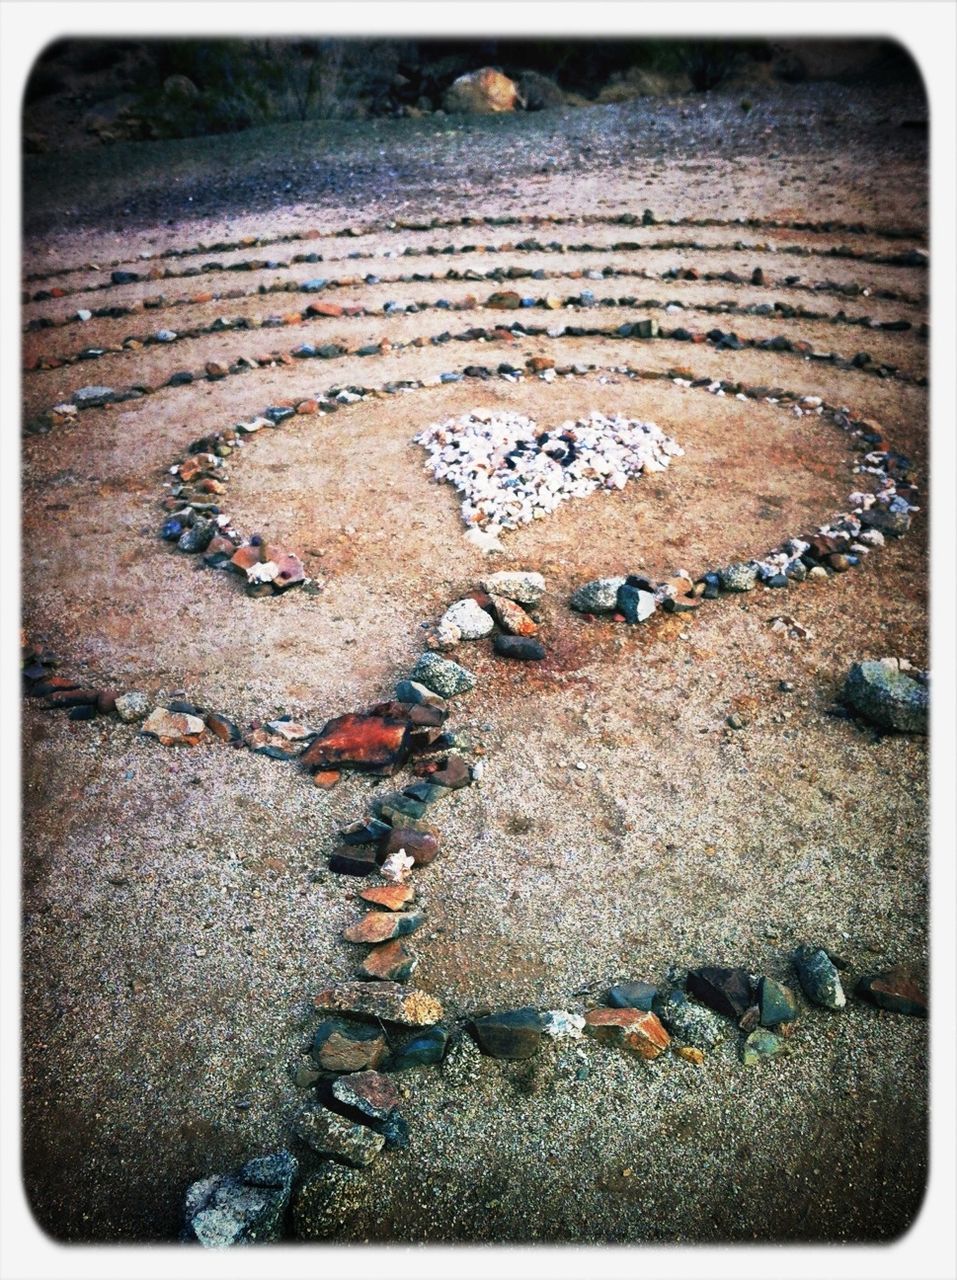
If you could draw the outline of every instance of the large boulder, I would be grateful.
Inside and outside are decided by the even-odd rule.
[[[444,96],[443,105],[447,112],[457,114],[490,114],[512,111],[522,104],[517,85],[502,73],[490,67],[485,67],[458,77],[451,85]]]

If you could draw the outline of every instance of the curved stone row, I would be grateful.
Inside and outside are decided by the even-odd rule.
[[[25,372],[52,369],[151,346],[164,346],[222,332],[298,325],[317,320],[390,317],[432,310],[458,311],[524,309],[543,309],[564,314],[592,308],[619,308],[689,314],[753,316],[771,315],[789,320],[802,320],[888,332],[914,331],[919,339],[927,339],[929,326],[902,318],[880,322],[867,315],[852,317],[843,312],[824,312],[780,302],[740,305],[729,302],[686,302],[677,297],[641,299],[631,295],[597,297],[590,289],[573,295],[518,296],[517,308],[512,306],[512,294],[493,294],[482,303],[471,295],[459,301],[444,299],[406,303],[388,301],[380,307],[324,302],[308,304],[303,310],[264,317],[221,316],[206,324],[175,331],[161,328],[152,332],[130,335],[117,344],[84,347],[72,353],[55,356],[37,355],[23,365]],[[83,321],[76,316],[55,323],[26,326],[33,330],[62,327]],[[197,296],[203,302],[211,299],[203,294],[171,301],[167,306],[193,305]],[[377,284],[420,283],[418,279],[398,277]],[[262,295],[231,292],[228,300],[251,299]],[[266,293],[291,292],[286,286],[266,289]],[[605,272],[596,274],[603,281],[612,277]],[[113,317],[114,308],[104,308]],[[765,286],[763,277],[756,283]]]
[[[153,267],[145,275],[131,270],[114,270],[109,280],[68,288],[56,287],[31,293],[24,291],[21,296],[22,303],[39,302],[100,292],[124,285],[194,277],[215,273],[289,270],[298,265],[373,259],[385,256],[401,258],[510,253],[567,254],[692,251],[706,254],[728,252],[765,253],[780,257],[843,259],[886,266],[909,268],[928,268],[929,258],[924,249],[889,255],[852,249],[848,246],[831,246],[827,250],[788,244],[782,246],[737,241],[727,244],[713,244],[692,240],[661,241],[646,245],[636,241],[619,241],[606,246],[589,243],[568,244],[558,241],[542,242],[532,237],[514,244],[475,246],[431,246],[421,249],[410,246],[385,255],[377,251],[356,251],[343,258],[327,259],[319,253],[299,254],[286,260],[244,259],[229,263],[211,262],[181,270]]]
[[[345,227],[326,232],[317,229],[260,236],[248,235],[234,241],[217,241],[141,254],[134,260],[147,261],[191,256],[211,252],[231,252],[243,249],[328,238],[350,238],[390,231],[423,232],[445,229],[486,226],[601,225],[690,227],[703,229],[740,227],[758,230],[782,230],[813,233],[862,235],[893,240],[916,240],[923,243],[926,234],[922,228],[880,228],[858,222],[782,220],[761,218],[683,218],[659,219],[647,208],[640,217],[634,213],[566,215],[553,214],[495,215],[480,217],[465,215],[456,218],[398,219]],[[117,258],[94,266],[88,263],[28,274],[23,278],[27,283],[98,268],[113,268],[129,262],[131,258]]]
[[[849,358],[834,352],[817,351],[811,344],[779,334],[766,338],[740,338],[734,333],[716,328],[704,333],[679,326],[673,329],[662,329],[654,318],[612,326],[561,325],[546,327],[515,322],[492,329],[474,326],[457,334],[448,333],[392,342],[387,339],[350,349],[338,342],[318,345],[302,342],[288,351],[280,350],[253,358],[244,355],[230,365],[208,361],[202,370],[177,370],[158,386],[143,381],[120,389],[92,384],[75,390],[70,402],[61,402],[25,425],[26,434],[39,434],[74,418],[79,411],[139,399],[166,389],[187,386],[202,380],[216,381],[267,365],[293,366],[300,359],[337,359],[345,356],[376,357],[409,348],[443,345],[448,342],[485,342],[498,339],[541,338],[552,342],[585,337],[617,340],[638,339],[707,343],[719,350],[750,350],[819,361],[843,370],[856,369],[880,378],[926,387],[928,377],[899,370],[896,366],[874,361],[866,351]],[[465,375],[485,380],[499,372],[511,376],[520,370],[503,361],[495,371],[484,365],[467,365]],[[457,380],[457,375],[449,375],[445,381]]]

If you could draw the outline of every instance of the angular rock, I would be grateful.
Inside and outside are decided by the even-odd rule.
[[[443,1027],[435,1026],[422,1034],[414,1037],[401,1049],[395,1053],[388,1063],[389,1071],[405,1070],[417,1066],[438,1064],[442,1061],[448,1042],[448,1033]]]
[[[411,680],[404,680],[397,683],[395,691],[397,700],[409,704],[433,707],[447,713],[448,706],[445,700],[426,686]]]
[[[676,1048],[675,1053],[683,1060],[689,1062],[695,1065],[700,1065],[704,1062],[705,1056],[704,1052],[699,1048],[687,1045],[683,1045]]]
[[[838,972],[826,952],[822,949],[809,947],[805,945],[798,948],[793,957],[801,986],[810,1001],[823,1007],[835,1010],[843,1009],[846,1004],[846,998]]]
[[[357,713],[336,717],[325,724],[317,737],[301,757],[302,763],[312,771],[347,768],[388,776],[404,764],[409,754],[409,723],[402,719]]]
[[[582,585],[573,592],[569,600],[570,607],[577,611],[587,613],[614,613],[618,606],[617,601],[618,591],[626,582],[625,577],[608,577],[593,580]]]
[[[230,720],[220,713],[213,712],[206,715],[204,721],[207,728],[214,736],[227,743],[239,743],[242,736],[237,726]]]
[[[654,593],[632,586],[626,582],[619,587],[616,597],[616,608],[623,616],[626,622],[630,624],[638,624],[650,618],[656,610],[657,605]]]
[[[388,912],[370,911],[361,920],[345,929],[343,933],[344,939],[349,942],[372,944],[406,936],[421,928],[425,921],[425,915],[420,909],[403,912]]]
[[[747,1037],[743,1047],[742,1058],[745,1065],[754,1065],[764,1059],[780,1054],[785,1048],[785,1043],[780,1037],[762,1027],[754,1030]]]
[[[413,860],[416,866],[426,865],[433,861],[439,850],[439,839],[433,832],[413,830],[407,827],[397,827],[390,830],[388,835],[383,838],[379,848],[379,855],[383,860],[403,849]]]
[[[670,1038],[655,1013],[632,1008],[604,1008],[589,1011],[585,1016],[585,1034],[597,1039],[600,1043],[609,1044],[626,1049],[645,1059],[651,1060],[659,1056],[669,1046]]]
[[[861,977],[856,986],[858,996],[884,1010],[924,1018],[928,1017],[928,1001],[922,985],[911,971],[901,966],[896,966],[887,971]]]
[[[383,1062],[388,1052],[387,1042],[382,1032],[376,1027],[360,1023],[349,1023],[339,1019],[331,1019],[322,1023],[315,1033],[310,1050],[312,1058],[320,1068],[327,1071],[341,1073],[374,1069]]]
[[[141,732],[156,737],[163,746],[195,746],[202,740],[205,734],[205,724],[199,716],[169,712],[166,708],[160,707],[154,710],[144,722]]]
[[[186,1192],[184,1238],[208,1247],[222,1247],[247,1243],[262,1243],[280,1239],[295,1177],[298,1171],[298,1162],[287,1150],[272,1155],[251,1160],[237,1174],[215,1175],[194,1182]]]
[[[665,995],[657,996],[653,1002],[653,1010],[670,1033],[693,1047],[711,1050],[729,1035],[729,1025],[710,1009],[691,1000],[681,990],[673,990]]]
[[[483,579],[481,585],[483,590],[491,596],[504,597],[519,604],[533,606],[539,602],[544,594],[546,585],[544,577],[538,572],[502,570]]]
[[[329,858],[329,868],[333,873],[361,876],[369,875],[378,870],[377,852],[373,846],[363,845],[348,845],[344,844],[336,848]]]
[[[339,1101],[359,1111],[372,1119],[385,1120],[399,1105],[402,1099],[399,1091],[388,1076],[376,1071],[366,1071],[339,1077],[332,1085],[333,1096]]]
[[[303,1108],[295,1120],[294,1129],[297,1136],[317,1153],[344,1164],[357,1168],[365,1167],[373,1161],[385,1145],[385,1138],[363,1124],[355,1124],[328,1110],[316,1102]]]
[[[753,990],[751,980],[747,972],[739,968],[723,968],[712,966],[705,966],[689,972],[686,986],[689,993],[719,1013],[737,1020],[744,1015],[753,1002]]]
[[[477,682],[475,675],[456,663],[433,652],[427,652],[421,656],[411,674],[410,679],[425,686],[442,697],[449,698],[473,689]]]
[[[908,733],[927,734],[929,696],[928,688],[905,673],[878,661],[866,661],[853,664],[846,680],[843,693],[844,700],[857,714],[884,729]]]
[[[367,818],[362,820],[358,820],[341,829],[340,834],[343,843],[353,845],[370,844],[377,843],[388,835],[391,829],[388,825],[375,818]]]
[[[130,691],[117,697],[115,708],[117,714],[124,723],[133,723],[145,719],[149,711],[149,701],[145,693]]]
[[[471,772],[467,763],[462,756],[452,754],[445,759],[441,767],[430,774],[429,781],[434,784],[453,790],[461,789],[470,785],[471,781]]]
[[[511,635],[531,637],[537,634],[538,626],[518,603],[503,596],[492,595],[489,599],[494,618],[505,632]]]
[[[271,732],[263,727],[251,731],[246,735],[244,740],[247,747],[252,752],[265,755],[273,759],[284,760],[290,760],[298,758],[302,752],[302,745],[290,741],[285,736]]]
[[[606,1002],[611,1008],[631,1008],[649,1012],[658,990],[654,985],[641,981],[636,981],[614,985],[607,993]]]
[[[795,1020],[798,1015],[798,1008],[794,997],[789,988],[763,975],[758,982],[757,999],[761,1026],[772,1027],[781,1023]]]
[[[419,782],[404,789],[403,795],[425,805],[427,807],[449,797],[452,793],[450,788],[428,782]]]
[[[86,386],[76,391],[71,398],[72,404],[79,409],[83,409],[102,406],[112,401],[116,394],[113,388],[102,386]]]
[[[417,954],[405,943],[398,938],[372,947],[366,956],[358,971],[359,976],[373,980],[384,980],[403,983],[409,980],[420,962]]]
[[[344,1013],[410,1026],[430,1026],[440,1021],[444,1015],[441,1003],[431,995],[419,990],[411,990],[393,982],[357,982],[339,983],[323,989],[314,998],[314,1005],[318,1010]]]
[[[488,1056],[507,1059],[526,1059],[535,1055],[541,1046],[543,1032],[541,1015],[532,1007],[490,1015],[476,1020],[474,1025],[477,1041],[482,1052]]]
[[[544,646],[536,639],[527,636],[498,634],[494,638],[493,647],[495,652],[501,656],[520,661],[542,661],[547,655]]]
[[[456,602],[445,611],[439,623],[440,630],[448,625],[459,629],[461,639],[465,641],[479,639],[489,634],[494,628],[493,619],[474,600],[466,598]]]
[[[368,887],[361,890],[359,896],[364,900],[392,911],[398,911],[414,899],[415,891],[412,885],[381,885]]]

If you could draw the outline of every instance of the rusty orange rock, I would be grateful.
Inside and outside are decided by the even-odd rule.
[[[655,1014],[630,1008],[620,1009],[594,1009],[585,1015],[585,1032],[600,1042],[624,1048],[645,1059],[655,1059],[669,1046],[670,1038]]]
[[[415,889],[410,885],[391,885],[385,885],[368,887],[360,891],[360,897],[364,900],[392,911],[398,911],[415,898]]]
[[[406,720],[383,716],[352,713],[330,720],[302,758],[303,763],[312,770],[326,770],[347,767],[387,776],[395,772],[409,756],[409,725]]]
[[[425,920],[424,914],[418,910],[401,912],[390,912],[370,911],[353,925],[344,930],[343,936],[346,941],[371,944],[388,941],[408,935],[420,928]]]

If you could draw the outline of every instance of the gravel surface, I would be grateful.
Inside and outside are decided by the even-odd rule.
[[[626,361],[797,389],[876,418],[926,477],[926,388],[772,353],[573,337],[459,344],[271,368],[80,413],[76,424],[24,439],[24,628],[61,654],[64,670],[157,699],[182,693],[241,722],[288,712],[312,725],[387,696],[422,651],[422,629],[494,568],[541,570],[544,663],[508,665],[479,640],[451,653],[480,679],[450,717],[486,765],[483,781],[442,804],[443,853],[414,880],[428,923],[412,939],[421,958],[414,983],[441,999],[454,1026],[489,1010],[528,1006],[584,1012],[616,981],[656,981],[697,964],[739,965],[797,985],[787,957],[800,942],[828,947],[855,976],[898,961],[921,966],[927,954],[927,765],[924,739],[882,735],[831,713],[851,662],[890,654],[927,666],[925,517],[854,571],[786,593],[763,588],[636,628],[574,616],[565,605],[573,586],[600,575],[701,570],[755,554],[841,509],[853,484],[846,441],[816,418],[614,373],[548,383],[463,382],[365,402],[258,436],[231,465],[229,513],[300,552],[323,592],[252,601],[227,576],[201,571],[155,538],[165,471],[190,441],[290,396],[538,355],[610,366]],[[318,1163],[290,1134],[305,1093],[292,1082],[318,1021],[309,999],[326,981],[352,979],[361,954],[340,933],[363,913],[355,882],[326,870],[336,831],[390,785],[354,776],[323,792],[292,766],[218,744],[165,750],[115,719],[73,723],[30,702],[24,709],[24,1178],[37,1219],[64,1240],[168,1240],[177,1236],[186,1185],[292,1142],[307,1177]],[[411,1144],[346,1177],[331,1211],[297,1214],[301,1234],[345,1240],[571,1241],[886,1240],[904,1232],[920,1204],[926,1168],[926,1024],[850,1000],[844,1013],[813,1009],[799,996],[801,1015],[786,1055],[745,1068],[736,1031],[698,1066],[670,1054],[646,1063],[586,1040],[558,1039],[527,1063],[489,1060],[460,1038],[443,1066],[401,1073]],[[894,230],[926,220],[924,140],[901,127],[923,104],[821,85],[767,92],[746,115],[735,97],[713,95],[466,124],[402,121],[341,128],[321,141],[311,129],[97,151],[28,162],[25,273],[245,233],[369,222],[401,212],[612,212],[860,220]],[[488,560],[465,541],[452,487],[430,484],[413,436],[431,423],[478,406],[497,406],[557,423],[598,409],[655,421],[686,449],[666,472],[581,501],[506,537],[506,553]],[[91,382],[110,385],[315,337],[296,324],[279,333],[223,333],[24,376],[26,417]],[[26,352],[64,351],[180,322],[175,310],[31,334]],[[331,323],[351,344],[493,323],[492,318],[426,313]],[[800,273],[926,290],[920,270],[812,258]],[[881,335],[887,360],[921,372],[924,351],[910,333]],[[787,332],[843,350],[843,330],[791,320]],[[757,255],[714,248],[707,267],[752,270]],[[751,297],[748,287],[693,284],[688,300]],[[793,640],[768,625],[792,613],[812,638]],[[381,254],[404,238],[382,230],[356,242]],[[847,351],[877,348],[878,334],[847,332]],[[229,309],[252,303],[197,304],[195,323]],[[896,319],[903,304],[866,300],[870,313]],[[27,306],[24,315],[66,313],[63,300]],[[649,270],[697,256],[647,254]],[[357,301],[385,300],[380,287],[354,286]],[[589,254],[567,253],[563,269],[589,269]],[[421,283],[400,296],[436,298],[440,287]],[[123,286],[134,299],[161,287]]]

